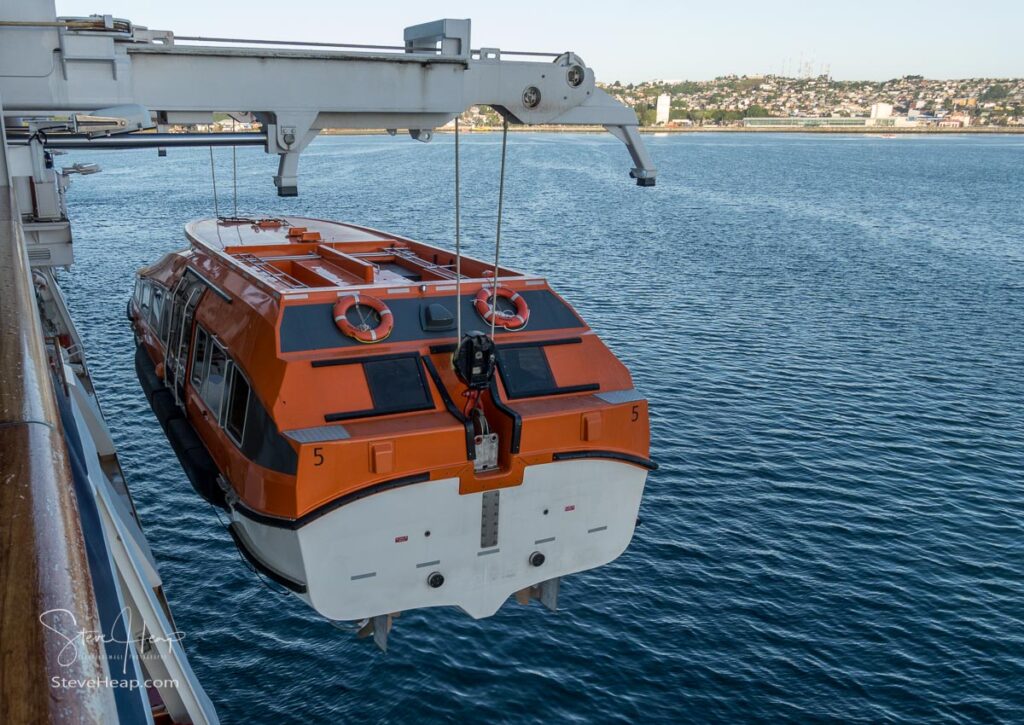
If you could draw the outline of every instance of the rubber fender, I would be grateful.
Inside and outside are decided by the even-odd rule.
[[[206,501],[221,508],[227,508],[223,493],[217,483],[218,469],[193,428],[185,419],[179,417],[170,420],[167,427],[167,436],[194,490]]]
[[[170,391],[165,389],[155,391],[150,401],[153,410],[158,420],[165,429],[172,418],[181,418],[181,413],[180,409],[176,404]]]
[[[147,353],[144,345],[138,345],[136,351],[135,359],[137,375],[141,386],[148,400],[151,400],[154,392],[165,388],[156,375],[154,366]]]
[[[201,440],[192,426],[188,421],[181,417],[177,417],[169,420],[166,431],[166,434],[169,440],[175,448],[184,452],[189,452],[196,449],[202,449],[203,447]]]

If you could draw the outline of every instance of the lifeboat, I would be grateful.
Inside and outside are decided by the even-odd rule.
[[[628,370],[545,279],[463,257],[459,265],[450,251],[364,227],[289,216],[281,219],[203,219],[186,225],[189,248],[168,255],[139,273],[128,311],[137,341],[136,364],[140,382],[191,483],[203,498],[226,511],[232,538],[251,565],[331,620],[364,621],[378,641],[387,634],[392,613],[423,607],[457,606],[476,619],[493,615],[511,595],[556,607],[560,577],[605,565],[623,553],[632,538],[647,474],[651,469],[647,400],[635,389]]]

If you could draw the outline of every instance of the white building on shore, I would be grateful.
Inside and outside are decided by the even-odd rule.
[[[664,125],[668,123],[670,119],[671,97],[669,94],[662,94],[658,96],[656,107],[656,116],[655,123],[658,125]]]
[[[891,103],[878,102],[870,106],[870,118],[875,119],[888,118],[892,117],[894,107]]]

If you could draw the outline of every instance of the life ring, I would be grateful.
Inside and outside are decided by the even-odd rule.
[[[496,326],[512,331],[521,329],[526,326],[529,319],[530,311],[525,299],[515,291],[503,286],[497,288],[496,292],[497,296],[508,300],[515,305],[515,313],[497,310],[496,305],[491,305],[492,288],[486,285],[480,289],[475,298],[474,303],[475,311],[488,323],[494,322]]]
[[[392,332],[394,324],[392,312],[384,302],[373,296],[357,293],[344,296],[337,301],[333,307],[333,316],[336,325],[343,333],[359,342],[370,344],[385,340]],[[354,325],[348,319],[347,314],[354,305],[362,305],[370,308],[379,314],[380,321],[377,326],[372,328],[365,324],[361,325]]]

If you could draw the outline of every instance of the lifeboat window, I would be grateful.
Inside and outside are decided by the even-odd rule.
[[[205,367],[207,359],[207,353],[209,337],[206,331],[201,327],[197,326],[191,374],[191,381],[195,386],[200,387],[205,376]]]
[[[180,309],[179,305],[175,304],[170,293],[163,295],[163,302],[159,322],[160,338],[167,345],[171,324],[172,316],[176,316],[175,311]]]
[[[201,396],[211,410],[219,420],[225,382],[225,378],[228,359],[225,350],[215,341],[211,339],[210,344],[209,362],[201,392]]]
[[[539,346],[510,348],[498,351],[498,364],[507,393],[510,398],[519,398],[545,394],[557,388],[545,351]]]
[[[140,310],[144,316],[148,316],[148,312],[151,304],[151,285],[146,282],[141,282],[142,289],[140,306]]]
[[[158,330],[160,326],[163,308],[163,291],[159,286],[154,285],[152,295],[150,323],[153,328]]]
[[[433,402],[427,390],[419,358],[415,356],[366,361],[363,366],[364,372],[374,405],[375,414],[403,412],[423,409],[433,407]]]
[[[236,444],[241,445],[243,440],[244,426],[246,418],[250,394],[250,384],[236,364],[232,363],[231,366],[229,391],[225,405],[224,426],[226,432]]]

